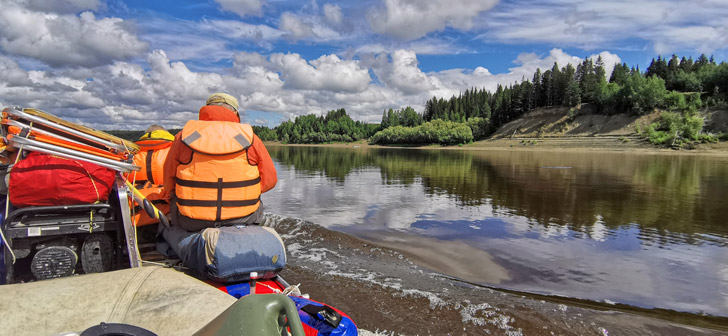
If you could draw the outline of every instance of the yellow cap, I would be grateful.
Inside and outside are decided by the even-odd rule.
[[[206,100],[206,105],[209,105],[215,103],[226,103],[234,108],[237,113],[238,107],[238,102],[236,98],[231,95],[224,93],[214,93]]]

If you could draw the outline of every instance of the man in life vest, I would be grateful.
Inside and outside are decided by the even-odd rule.
[[[140,152],[134,156],[134,164],[141,167],[140,171],[131,173],[129,179],[134,181],[135,186],[140,192],[144,196],[161,211],[165,214],[169,214],[170,208],[169,203],[163,199],[163,190],[162,185],[164,181],[163,169],[165,161],[173,141],[175,137],[160,125],[152,125],[145,130],[145,134],[140,137],[135,143],[140,147]],[[134,222],[136,226],[141,226],[155,224],[160,221],[149,216],[138,204],[135,209],[135,215]]]
[[[172,227],[161,231],[163,238],[184,262],[191,252],[185,247],[200,237],[191,234],[210,228],[247,224],[258,224],[264,220],[261,194],[273,188],[277,182],[277,174],[272,160],[262,141],[254,134],[251,125],[240,123],[237,99],[225,93],[215,93],[209,97],[205,105],[199,111],[199,120],[190,120],[175,137],[164,165],[164,197],[170,201],[171,207],[170,219]],[[165,254],[164,247],[159,250]]]

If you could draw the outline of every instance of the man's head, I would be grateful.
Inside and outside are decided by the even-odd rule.
[[[159,125],[154,124],[154,125],[149,126],[144,132],[145,133],[150,133],[156,131],[167,131],[165,128]]]
[[[238,116],[238,102],[236,98],[231,95],[224,93],[214,93],[206,100],[206,105],[216,105],[225,107],[229,109],[234,112]]]
[[[199,120],[208,121],[219,121],[240,122],[240,117],[237,110],[238,106],[238,102],[236,98],[226,93],[214,93],[206,100],[206,105],[201,108],[199,112]]]

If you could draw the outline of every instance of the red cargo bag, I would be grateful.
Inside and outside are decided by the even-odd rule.
[[[10,202],[17,207],[86,204],[106,201],[115,180],[115,171],[89,162],[64,158],[54,155],[33,152],[11,168],[8,190]]]

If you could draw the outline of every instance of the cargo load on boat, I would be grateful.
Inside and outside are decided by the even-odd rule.
[[[66,121],[38,110],[6,108],[2,114],[0,157],[0,174],[10,174],[9,203],[2,213],[1,225],[3,257],[0,273],[9,285],[0,287],[0,311],[6,312],[0,327],[0,334],[17,335],[57,334],[63,332],[116,330],[116,334],[140,335],[172,334],[253,335],[280,334],[288,330],[294,335],[357,336],[357,327],[346,314],[327,305],[311,300],[279,276],[287,261],[283,239],[271,228],[254,225],[212,228],[192,243],[186,266],[175,260],[156,259],[151,263],[146,252],[154,251],[156,225],[171,226],[161,210],[126,178],[139,168],[133,161],[140,147],[128,141]],[[139,225],[137,213],[141,211],[158,222]],[[204,283],[179,271],[197,275],[209,282]],[[142,267],[148,263],[178,268]],[[190,272],[190,266],[199,268],[202,272]]]

